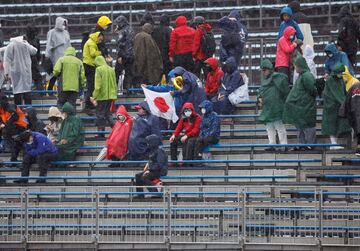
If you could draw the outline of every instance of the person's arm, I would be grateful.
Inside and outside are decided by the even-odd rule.
[[[173,132],[173,136],[178,136],[181,132],[183,128],[183,123],[184,121],[183,120],[185,119],[181,118],[180,119],[177,126],[176,127],[175,131]]]
[[[282,40],[280,40],[278,44],[283,51],[289,54],[292,53],[295,48],[295,45],[293,43],[290,45],[287,44],[286,41]]]
[[[200,131],[201,118],[202,117],[198,115],[195,120],[194,123],[193,127],[190,131],[185,134],[188,138],[193,137],[198,135]]]
[[[82,64],[80,64],[80,82],[83,89],[85,89],[86,85],[86,81],[85,72],[84,68]]]
[[[174,88],[170,87],[172,86],[166,85],[159,85],[155,86],[151,85],[147,85],[149,86],[145,87],[149,90],[156,92],[169,92],[174,91]]]
[[[47,39],[45,52],[45,56],[46,58],[50,58],[52,54],[53,46],[52,39],[51,35],[52,33],[50,30],[47,34]]]
[[[97,45],[95,44],[91,44],[87,45],[89,46],[89,52],[90,56],[94,58],[101,55],[101,51],[99,51]]]
[[[60,75],[62,70],[62,58],[59,58],[55,65],[53,69],[53,75],[56,77]]]
[[[98,69],[98,67],[95,72],[95,73],[94,90],[92,94],[92,97],[96,100],[100,92],[100,90],[102,83],[102,78],[101,73]]]
[[[296,37],[301,40],[304,41],[304,36],[298,24],[294,21],[294,24],[296,32]]]
[[[220,125],[220,120],[218,116],[212,116],[210,120],[210,128],[209,133],[212,137],[213,136],[219,131]]]
[[[42,154],[46,152],[47,152],[47,150],[52,148],[52,144],[45,136],[43,137],[37,137],[36,140],[37,140],[35,148],[33,148],[29,151],[27,153],[32,156],[34,157]]]
[[[303,85],[306,92],[310,95],[314,97],[318,96],[317,95],[317,90],[315,84],[315,79],[309,71],[310,74],[305,77],[303,75]]]
[[[196,55],[200,52],[200,46],[201,40],[203,33],[200,29],[196,29],[195,32],[193,43],[192,57],[195,59]]]
[[[37,54],[38,49],[30,44],[25,40],[24,42],[28,49],[29,53],[31,56],[36,55],[36,52]]]

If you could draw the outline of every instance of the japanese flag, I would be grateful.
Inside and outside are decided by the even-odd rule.
[[[155,92],[143,87],[144,95],[145,93],[145,98],[148,104],[153,115],[164,118],[168,120],[172,120],[173,124],[174,123],[178,120],[178,115],[177,117],[174,102],[174,100],[170,93],[171,92]]]

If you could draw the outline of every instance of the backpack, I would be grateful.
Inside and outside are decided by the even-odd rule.
[[[201,39],[200,45],[201,51],[205,54],[207,58],[212,57],[215,52],[216,48],[216,44],[214,35],[212,32],[205,29],[203,29],[203,33],[204,33]]]

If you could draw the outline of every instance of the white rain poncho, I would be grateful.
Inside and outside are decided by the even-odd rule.
[[[68,31],[64,29],[64,22],[67,23],[67,20],[61,17],[56,17],[55,27],[49,31],[48,30],[47,36],[47,40],[45,53],[45,57],[48,57],[51,61],[53,65],[55,65],[58,59],[64,55],[66,49],[71,46],[70,40],[70,36]]]
[[[37,49],[24,40],[22,35],[18,37],[11,38],[9,43],[5,50],[4,57],[4,73],[10,77],[13,88],[13,94],[25,93],[31,91],[32,82],[31,63],[31,55],[35,55],[37,53]]]
[[[303,57],[304,57],[311,72],[315,79],[317,79],[317,72],[316,65],[314,61],[315,55],[315,53],[312,46],[308,45],[306,45],[304,50],[303,53]],[[293,83],[294,85],[299,75],[294,69],[293,79]]]

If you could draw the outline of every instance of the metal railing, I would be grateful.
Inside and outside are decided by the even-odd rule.
[[[360,187],[281,187],[277,186],[259,187],[228,187],[202,187],[163,187],[154,193],[137,193],[134,187],[64,187],[0,188],[0,248],[9,243],[24,245],[39,243],[60,243],[67,244],[83,242],[98,245],[105,243],[120,244],[136,243],[169,245],[174,244],[232,244],[242,246],[250,244],[266,243],[270,245],[278,243],[295,245],[305,242],[309,245],[360,245]],[[135,195],[155,195],[163,195],[158,199],[136,199]]]

